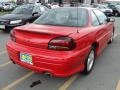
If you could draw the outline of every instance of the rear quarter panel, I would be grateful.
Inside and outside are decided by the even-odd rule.
[[[95,33],[97,32],[94,32],[93,28],[87,27],[89,28],[82,29],[78,31],[80,32],[72,34],[71,36],[76,42],[76,47],[75,51],[78,52],[82,51],[81,52],[83,57],[83,63],[85,61],[86,57],[87,57],[90,50],[93,42],[95,41],[96,37]]]

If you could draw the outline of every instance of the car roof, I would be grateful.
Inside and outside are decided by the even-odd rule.
[[[58,7],[61,8],[65,8],[65,9],[69,8],[67,9],[72,8],[76,8],[81,9],[85,9],[89,11],[90,10],[96,9],[97,8],[89,7],[82,7],[78,6],[80,7]],[[56,7],[55,9],[57,9]]]

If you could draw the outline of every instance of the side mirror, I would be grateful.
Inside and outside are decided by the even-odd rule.
[[[38,12],[34,12],[33,14],[32,12],[32,16],[34,16],[38,14]]]
[[[115,19],[113,18],[107,18],[107,22],[115,22]]]

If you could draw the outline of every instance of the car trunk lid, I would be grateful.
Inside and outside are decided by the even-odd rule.
[[[75,32],[76,32],[76,28],[75,27],[73,28],[74,27],[69,27],[55,26],[37,25],[33,24],[29,24],[29,25],[22,26],[15,28],[15,32],[16,42],[21,44],[34,47],[43,48],[47,48],[48,46],[49,41],[54,38],[56,37],[63,36],[68,36]]]

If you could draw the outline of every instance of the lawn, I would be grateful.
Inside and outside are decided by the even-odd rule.
[[[10,13],[6,11],[7,12],[2,11],[2,13],[0,10],[0,16],[6,14]]]

